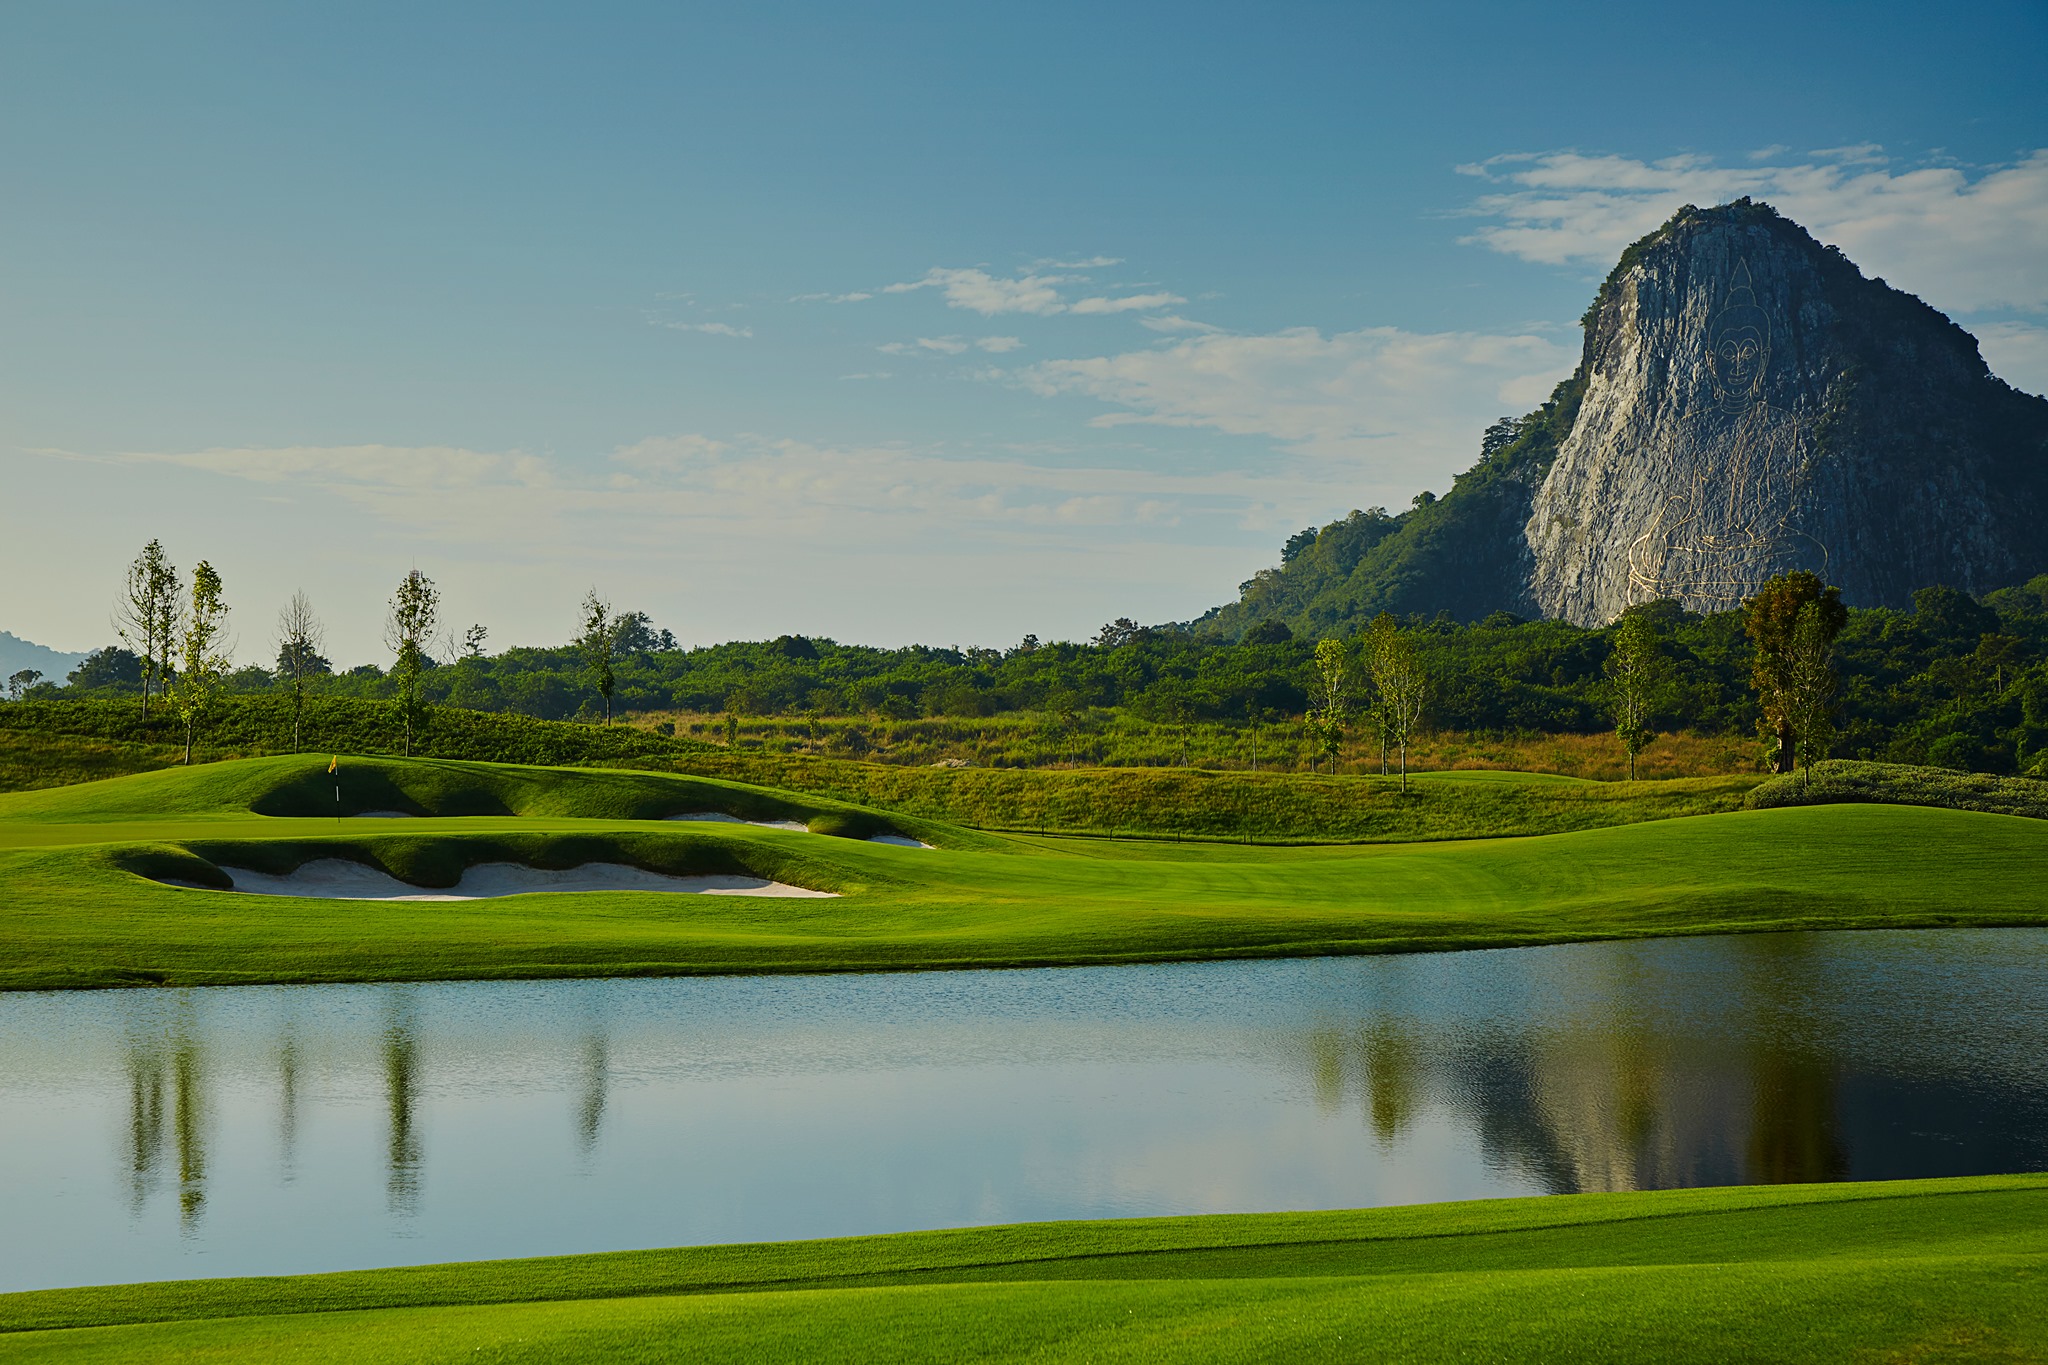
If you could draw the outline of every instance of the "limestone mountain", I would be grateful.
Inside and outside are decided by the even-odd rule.
[[[1269,618],[1315,634],[1348,630],[1382,610],[1477,619],[1496,611],[1602,624],[1633,603],[1669,597],[1698,612],[1730,609],[1776,572],[1803,567],[1824,575],[1852,605],[1907,607],[1915,589],[1940,583],[1978,594],[2048,571],[2048,401],[2016,391],[1989,373],[1973,337],[1930,306],[1873,278],[1766,205],[1743,200],[1708,210],[1689,207],[1626,251],[1585,315],[1581,364],[1538,411],[1489,429],[1478,461],[1441,500],[1424,496],[1406,513],[1362,512],[1291,541],[1282,565],[1242,585],[1240,600],[1194,623],[1199,630],[1233,634]]]

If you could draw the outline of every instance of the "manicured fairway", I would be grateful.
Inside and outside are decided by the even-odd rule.
[[[288,1278],[187,1282],[0,1296],[0,1358],[19,1360],[525,1361],[706,1360],[1169,1360],[2018,1361],[2048,1359],[2048,1176],[1570,1196],[1344,1212],[1048,1224],[812,1242],[640,1252]]]
[[[266,758],[0,798],[0,987],[39,987],[1069,964],[1230,956],[1424,950],[1636,936],[1802,928],[2047,924],[2048,822],[1923,808],[1840,806],[1723,813],[1526,838],[1334,847],[1278,847],[988,835],[763,789],[659,775],[445,763],[360,765],[345,793],[358,809],[426,810],[420,819],[337,819],[310,814],[333,800],[321,761]],[[364,860],[418,886],[450,886],[465,865],[506,860],[556,868],[607,860],[675,873],[746,873],[840,894],[840,899],[772,902],[634,892],[535,895],[466,902],[327,901],[172,888],[151,877],[223,884],[217,864],[283,872],[316,857]],[[661,815],[702,810],[806,820],[817,834],[659,819]],[[914,835],[938,845],[929,850],[870,843],[873,832]]]

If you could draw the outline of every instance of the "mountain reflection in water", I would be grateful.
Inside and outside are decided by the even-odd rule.
[[[0,1248],[0,1288],[879,1231],[1028,1219],[1377,1204],[1512,1194],[2048,1169],[2048,932],[1975,931],[1757,936],[1397,957],[887,976],[428,984],[0,995],[1,1223],[34,1232]]]

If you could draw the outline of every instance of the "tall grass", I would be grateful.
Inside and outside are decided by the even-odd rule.
[[[734,754],[819,756],[903,765],[962,764],[992,768],[1190,767],[1212,771],[1330,772],[1300,719],[1250,726],[1240,722],[1202,722],[1183,727],[1144,719],[1124,710],[1095,709],[1069,717],[1027,712],[984,718],[933,717],[905,720],[834,716],[742,718],[738,724]],[[1446,732],[1422,736],[1408,750],[1410,770],[1489,769],[1541,772],[1600,780],[1622,780],[1628,773],[1626,754],[1612,733]],[[1660,736],[1638,760],[1637,775],[1647,779],[1757,773],[1759,749],[1750,738],[1684,733]],[[631,724],[725,747],[728,730],[726,716],[691,712],[636,714]],[[1377,774],[1382,770],[1378,741],[1354,728],[1335,765],[1335,774]],[[1398,770],[1400,754],[1388,753],[1388,770]]]

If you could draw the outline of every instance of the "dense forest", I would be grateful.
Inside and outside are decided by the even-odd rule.
[[[1238,725],[1300,718],[1311,703],[1314,642],[1268,620],[1234,641],[1191,626],[1149,627],[1118,620],[1088,643],[1024,641],[1011,649],[875,648],[796,636],[685,649],[631,613],[615,642],[613,706],[620,712],[791,718],[860,717],[877,722],[1039,716],[1054,728],[1108,712],[1162,725]],[[1922,590],[1913,611],[1852,610],[1836,644],[1840,688],[1835,755],[1998,773],[2041,771],[2048,754],[2048,576],[1977,599],[1944,587]],[[1604,669],[1615,631],[1495,614],[1468,625],[1444,615],[1405,622],[1429,678],[1425,724],[1440,731],[1506,734],[1591,734],[1613,726]],[[1654,700],[1652,725],[1663,731],[1748,737],[1757,726],[1749,647],[1739,612],[1699,616],[1662,602],[1647,607],[1667,669]],[[431,705],[549,719],[599,721],[605,712],[584,651],[566,644],[432,662],[420,682]],[[135,656],[113,646],[95,653],[63,683],[33,682],[16,694],[39,702],[134,695],[142,676]],[[395,681],[373,665],[331,675],[319,662],[315,696],[373,701],[392,697]],[[270,671],[247,667],[226,679],[229,693],[276,693],[282,686]],[[1354,680],[1353,702],[1364,703],[1363,682]]]

